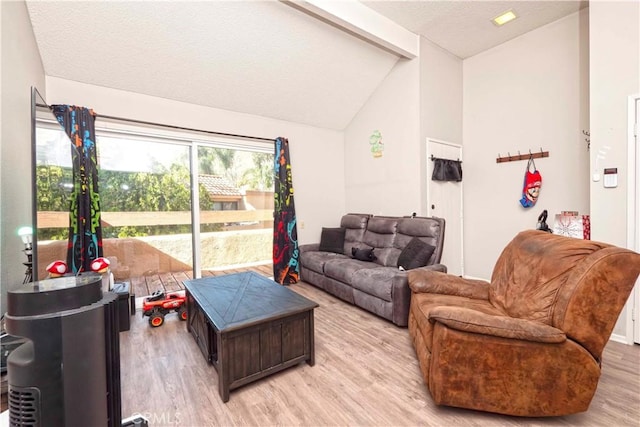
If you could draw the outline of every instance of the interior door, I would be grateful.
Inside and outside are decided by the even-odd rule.
[[[432,181],[432,176],[434,163],[432,157],[462,161],[462,147],[458,144],[427,138],[427,157],[426,166],[428,183],[427,188],[427,215],[444,218],[446,223],[444,245],[441,263],[446,265],[450,274],[462,276],[464,272],[463,247],[463,182],[446,181]]]

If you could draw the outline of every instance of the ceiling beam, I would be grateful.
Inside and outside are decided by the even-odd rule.
[[[396,23],[357,1],[295,0],[279,0],[283,3],[293,7],[349,33],[385,49],[401,57],[412,59],[418,56],[419,48],[419,36],[407,30]]]

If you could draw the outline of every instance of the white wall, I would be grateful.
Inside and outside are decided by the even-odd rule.
[[[0,221],[1,225],[0,242],[1,251],[0,262],[0,286],[2,290],[0,313],[4,313],[6,308],[6,290],[16,288],[24,280],[26,255],[21,251],[24,247],[16,232],[19,227],[31,224],[32,211],[31,194],[31,87],[35,85],[43,95],[45,90],[45,80],[44,71],[36,44],[26,7],[24,2],[8,2],[4,1],[0,3],[1,25],[1,106],[0,195]]]
[[[589,154],[582,130],[589,130],[588,107],[589,103],[588,10],[583,10],[464,61],[463,116],[465,208],[464,219],[464,246],[465,274],[489,280],[494,265],[502,249],[519,231],[535,228],[538,216],[546,208],[550,214],[549,225],[553,224],[553,215],[563,210],[574,210],[584,214],[589,213]],[[540,196],[535,207],[525,209],[520,204],[526,160],[496,164],[496,157],[539,150],[550,151],[550,157],[535,160],[543,179]]]
[[[422,37],[420,45],[421,75],[420,87],[421,103],[421,150],[420,158],[422,162],[420,180],[422,201],[420,214],[426,215],[427,209],[427,194],[428,182],[431,178],[426,175],[426,138],[430,138],[458,144],[462,144],[463,106],[463,61],[457,57],[445,51]],[[451,223],[447,223],[447,230]],[[463,173],[465,167],[463,163]]]
[[[627,179],[627,108],[628,96],[640,93],[640,2],[614,2],[592,1],[589,8],[590,32],[590,86],[591,100],[590,104],[591,120],[591,168],[594,168],[596,155],[601,151],[606,152],[605,161],[599,160],[600,169],[607,167],[618,167],[618,188],[604,188],[602,182],[591,182],[592,237],[596,240],[600,240],[626,247]]]
[[[605,160],[600,160],[599,165],[601,169],[605,167],[618,167],[618,188],[604,188],[602,181],[590,183],[592,223],[592,239],[611,243],[623,247],[627,247],[627,178],[628,174],[627,143],[627,104],[628,96],[640,93],[640,2],[605,2],[592,0],[589,7],[590,55],[590,85],[591,160],[591,172],[594,173],[595,159],[599,152],[605,152]],[[631,311],[628,305],[622,313],[613,333],[622,339],[629,338],[632,333]]]
[[[289,139],[292,162],[294,193],[298,223],[304,222],[304,228],[298,226],[299,244],[318,242],[321,228],[336,221],[345,211],[343,144],[342,132],[324,129],[256,116],[184,103],[130,92],[95,86],[47,76],[47,101],[51,104],[69,104],[85,106],[94,109],[98,115],[107,115],[206,130],[271,138],[282,136]]]
[[[420,172],[420,112],[419,79],[419,59],[399,61],[345,130],[345,146],[344,151],[345,171],[346,211],[368,213],[379,215],[409,215],[420,210],[420,187],[418,179]],[[384,149],[382,157],[373,158],[369,138],[375,129],[381,132]]]

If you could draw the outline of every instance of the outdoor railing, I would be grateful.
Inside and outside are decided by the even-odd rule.
[[[171,211],[169,212],[101,212],[101,218],[104,226],[139,226],[162,225],[191,224],[191,211]],[[200,220],[201,224],[265,221],[273,221],[273,211],[268,209],[260,210],[241,210],[207,211],[200,212]],[[69,212],[39,211],[37,215],[37,222],[38,228],[65,228],[69,226]]]

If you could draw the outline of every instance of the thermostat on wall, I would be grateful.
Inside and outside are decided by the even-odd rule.
[[[605,168],[603,172],[604,172],[604,178],[603,183],[605,188],[612,188],[617,187],[618,181],[618,179],[617,168]]]

